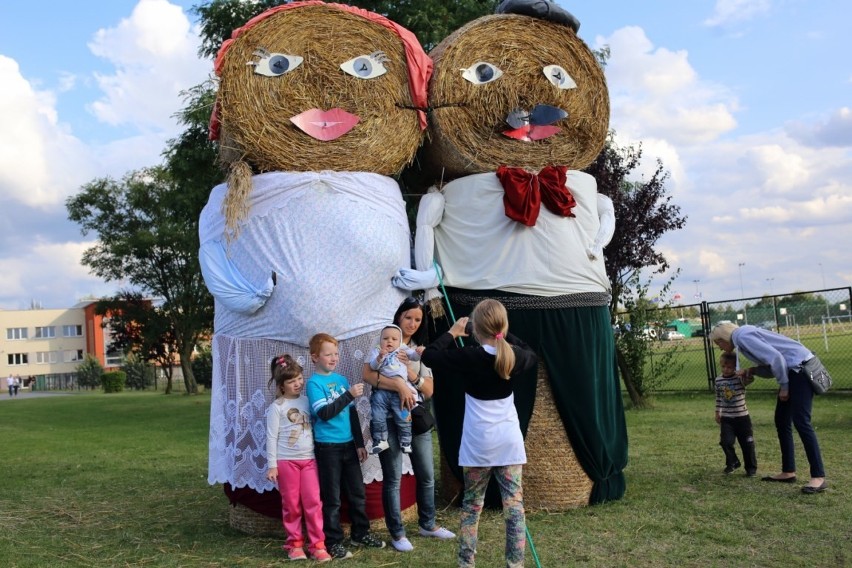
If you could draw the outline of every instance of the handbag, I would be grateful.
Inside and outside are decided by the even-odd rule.
[[[431,431],[435,425],[435,418],[426,407],[419,403],[411,409],[411,426],[413,435],[419,435]]]
[[[818,357],[814,356],[802,365],[802,370],[808,378],[815,394],[819,395],[823,394],[829,390],[833,383],[830,375]]]

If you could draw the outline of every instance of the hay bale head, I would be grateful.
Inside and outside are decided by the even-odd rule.
[[[226,165],[241,161],[249,162],[254,172],[279,171],[369,171],[389,175],[397,173],[412,159],[420,143],[422,131],[410,92],[403,41],[393,31],[358,14],[328,5],[317,4],[288,9],[274,9],[245,26],[220,55],[217,65],[220,81],[218,97],[220,132],[220,157]],[[318,139],[297,127],[298,116],[317,110],[339,109],[358,119],[350,131],[331,139]],[[316,115],[303,120],[316,123]]]
[[[493,171],[503,164],[537,171],[547,165],[567,166],[571,169],[582,169],[592,162],[603,146],[608,129],[609,103],[604,74],[593,53],[569,26],[527,16],[501,14],[482,17],[469,23],[449,36],[430,53],[435,66],[429,89],[432,131],[424,151],[425,160],[433,175],[448,178]],[[513,130],[517,133],[525,114],[527,119],[527,139],[511,138],[506,132]],[[560,109],[568,114],[560,118],[545,106]]]

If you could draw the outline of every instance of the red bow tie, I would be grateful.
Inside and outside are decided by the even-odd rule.
[[[535,225],[542,202],[551,213],[565,217],[575,217],[571,210],[576,206],[576,202],[566,185],[566,175],[567,167],[547,166],[536,175],[521,168],[502,166],[495,172],[504,189],[504,204],[506,216],[531,227]]]

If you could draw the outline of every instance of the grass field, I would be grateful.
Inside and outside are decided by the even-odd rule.
[[[819,357],[832,375],[835,389],[852,391],[852,334],[829,334],[824,337],[819,326],[802,326],[798,333],[788,333],[789,336],[801,342]],[[665,390],[702,390],[708,388],[707,374],[703,338],[691,338],[678,341],[655,341],[652,357],[672,350],[676,352],[673,363],[683,365],[680,372],[661,388]],[[772,391],[778,389],[774,379],[758,379],[748,389],[753,390]],[[714,348],[713,355],[718,365],[719,349]]]
[[[205,483],[209,396],[167,396],[153,393],[83,394],[0,400],[0,566],[19,567],[68,566],[265,567],[284,563],[280,539],[250,537],[233,530],[228,523],[227,502],[220,488]],[[823,495],[802,495],[798,485],[770,484],[738,473],[725,477],[710,394],[658,395],[651,409],[627,412],[630,440],[627,493],[621,501],[562,513],[529,513],[528,522],[542,566],[554,568],[569,566],[613,567],[656,566],[852,566],[852,478],[848,458],[852,449],[852,396],[836,392],[815,400],[814,420],[823,450],[830,487]],[[406,555],[389,550],[361,551],[344,565],[354,567],[454,567],[456,544],[413,537],[415,551]],[[758,391],[748,398],[756,433],[760,474],[776,473],[780,459],[772,424],[773,396]],[[479,567],[502,566],[503,522],[498,513],[488,512],[480,525]],[[457,530],[458,510],[442,507],[438,520]],[[807,466],[799,445],[800,483],[807,478]],[[536,566],[528,549],[526,566]]]

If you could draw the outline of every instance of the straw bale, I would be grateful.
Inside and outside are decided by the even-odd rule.
[[[494,171],[501,165],[517,166],[536,171],[547,165],[562,165],[581,170],[593,161],[604,145],[609,123],[609,99],[603,71],[590,49],[570,28],[530,17],[515,15],[491,15],[474,20],[447,37],[430,54],[436,66],[430,83],[431,130],[423,155],[426,167],[434,178],[448,179],[462,175]],[[506,115],[516,108],[531,110],[537,104],[556,106],[568,112],[568,116],[554,124],[562,129],[557,135],[540,141],[524,142],[503,136]],[[488,84],[475,85],[462,78],[461,71],[480,61],[490,62],[504,72],[503,76]],[[577,83],[576,89],[559,90],[544,77],[543,67],[552,64],[561,65]]]
[[[532,512],[539,510],[560,511],[588,505],[593,484],[578,461],[568,438],[554,401],[548,374],[542,364],[538,370],[536,399],[534,409],[525,440],[527,459],[523,474],[524,494],[524,503],[527,511]]]
[[[397,174],[413,157],[422,138],[417,112],[412,107],[404,50],[401,40],[390,30],[360,16],[327,6],[317,5],[278,12],[242,33],[228,49],[221,72],[218,98],[221,115],[220,159],[227,165],[240,160],[246,160],[256,173],[267,171],[370,171],[387,175]],[[336,107],[358,116],[361,121],[352,131],[333,141],[315,140],[297,128],[289,119],[311,108],[331,109]],[[257,49],[304,57],[298,68],[278,77],[255,75],[253,66],[246,63],[259,60],[254,53]],[[382,50],[388,57],[386,75],[367,80],[352,77],[338,68],[343,61]]]
[[[283,532],[283,527],[281,519],[267,516],[257,512],[241,504],[238,503],[233,506],[229,505],[229,525],[236,530],[254,536],[281,536]]]

